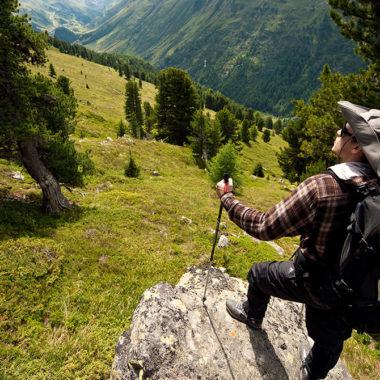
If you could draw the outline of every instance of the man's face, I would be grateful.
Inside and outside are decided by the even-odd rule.
[[[343,162],[347,156],[351,151],[352,147],[352,144],[356,142],[354,141],[352,137],[353,133],[351,126],[347,123],[344,128],[341,129],[337,131],[337,136],[334,142],[334,144],[332,148],[332,152],[342,159]]]

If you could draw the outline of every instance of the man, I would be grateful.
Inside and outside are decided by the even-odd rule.
[[[318,281],[330,268],[334,268],[338,251],[344,239],[350,215],[355,204],[350,193],[344,190],[332,175],[325,172],[307,179],[285,199],[265,213],[245,206],[235,199],[232,192],[233,188],[231,178],[224,195],[224,181],[217,183],[217,192],[231,220],[251,235],[262,240],[272,240],[287,236],[301,235],[299,248],[296,253],[294,261],[274,262],[263,262],[255,264],[250,270],[247,277],[249,285],[246,301],[227,300],[226,307],[231,316],[254,329],[260,329],[271,296],[306,304],[306,324],[309,335],[314,341],[314,345],[304,360],[301,370],[301,380],[323,379],[338,360],[345,340],[351,336],[352,326],[340,315],[321,299],[323,295],[319,293]],[[338,131],[332,150],[343,162],[330,168],[345,184],[359,186],[365,184],[380,187],[380,111],[369,109],[343,101],[338,103],[347,122],[343,128]]]

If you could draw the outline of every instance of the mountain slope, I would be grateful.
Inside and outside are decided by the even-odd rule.
[[[351,72],[357,70],[362,61],[353,55],[352,44],[341,36],[328,15],[329,9],[324,0],[307,1],[299,0],[206,0],[124,0],[109,12],[103,23],[95,30],[82,36],[81,42],[97,50],[108,51],[117,51],[139,56],[162,68],[172,66],[187,70],[194,79],[225,94],[237,101],[253,108],[277,114],[289,114],[291,98],[306,98],[319,86],[318,77],[324,63],[329,63],[333,71]]]
[[[27,13],[32,19],[32,24],[34,28],[41,31],[46,29],[51,33],[55,28],[64,26],[69,28],[72,32],[84,32],[86,29],[85,25],[90,25],[103,15],[106,8],[112,5],[113,1],[111,0],[26,0],[21,0],[20,14]]]

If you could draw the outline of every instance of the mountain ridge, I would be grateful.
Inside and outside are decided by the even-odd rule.
[[[205,2],[200,0],[159,0],[123,0],[107,13],[109,18],[92,31],[83,35],[80,40],[82,44],[101,51],[115,51],[136,55],[161,68],[172,66],[187,70],[193,79],[224,94],[245,105],[259,110],[281,115],[290,114],[292,97],[306,99],[319,87],[318,77],[325,63],[329,63],[333,71],[347,73],[358,70],[363,64],[360,58],[353,55],[353,43],[344,39],[328,16],[328,6],[324,1],[306,2],[299,0],[274,0],[270,2],[258,0],[209,0]]]

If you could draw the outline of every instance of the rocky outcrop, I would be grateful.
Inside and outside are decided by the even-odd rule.
[[[111,379],[221,379],[264,379],[289,380],[298,379],[301,362],[298,353],[299,342],[307,340],[302,305],[273,298],[268,308],[262,331],[252,330],[245,325],[231,318],[225,309],[225,299],[230,298],[245,298],[247,283],[229,276],[221,269],[212,268],[210,275],[205,302],[202,302],[207,270],[193,267],[187,270],[176,286],[161,282],[145,291],[134,313],[129,330],[121,335],[117,344],[115,357],[111,373]],[[352,379],[344,365],[340,362],[329,375],[328,379]]]

